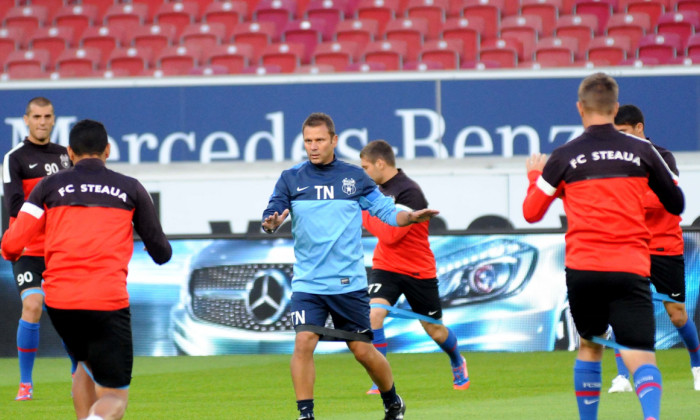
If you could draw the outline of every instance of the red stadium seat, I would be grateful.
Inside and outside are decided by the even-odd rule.
[[[57,58],[55,67],[61,77],[91,77],[98,68],[100,63],[100,50],[95,48],[71,48],[62,52],[60,56]]]
[[[620,66],[633,66],[638,68],[643,67],[656,66],[660,64],[658,59],[650,57],[646,57],[642,58],[629,58],[623,61],[618,64]],[[671,63],[666,63],[669,64]]]
[[[21,28],[25,34],[31,34],[37,29],[46,25],[48,21],[48,12],[46,7],[42,6],[29,6],[18,6],[9,9],[5,15],[4,24],[3,26],[9,28]]]
[[[114,0],[80,0],[79,4],[86,6],[86,5],[95,6],[97,10],[97,17],[103,17],[109,8],[117,2]],[[75,1],[72,2],[69,0],[68,4],[74,4]]]
[[[324,20],[326,31],[324,34],[324,40],[329,41],[332,39],[335,34],[336,28],[339,22],[345,19],[351,13],[348,13],[347,2],[340,0],[311,0],[308,5],[305,11],[305,17],[308,19],[313,19]]]
[[[407,49],[405,59],[411,61],[417,60],[419,52],[428,34],[428,22],[423,18],[406,18],[402,19],[396,19],[387,23],[385,34],[385,39],[391,41],[396,40],[405,41]]]
[[[2,70],[5,59],[13,51],[21,49],[24,43],[24,34],[22,29],[18,28],[0,28],[0,68]]]
[[[164,49],[178,43],[176,35],[176,30],[174,26],[169,24],[151,24],[153,25],[141,26],[134,29],[127,37],[127,45],[142,48],[146,47],[150,49],[153,56],[157,56]]]
[[[77,43],[81,35],[85,32],[86,28],[102,22],[98,18],[98,14],[97,7],[93,5],[74,5],[70,6],[65,6],[59,9],[55,15],[54,22],[56,26],[71,27],[74,35],[73,43]]]
[[[676,5],[676,11],[680,12],[689,11],[693,11],[700,14],[700,0],[677,0]]]
[[[700,56],[700,32],[691,36],[688,40],[686,47],[685,55],[690,57],[695,56]]]
[[[242,73],[242,70],[256,63],[253,62],[253,49],[250,45],[244,44],[230,44],[228,45],[219,45],[203,51],[203,62],[209,65],[226,67],[229,74],[235,74]]]
[[[634,13],[630,14],[614,14],[607,23],[606,36],[624,36],[629,37],[632,49],[636,49],[640,39],[651,29],[650,22],[648,15],[641,13]]]
[[[430,40],[425,42],[419,56],[421,62],[426,63],[439,63],[441,68],[444,69],[455,70],[460,68],[461,56],[463,49],[462,41],[457,39],[443,39],[441,40]]]
[[[572,65],[575,61],[578,50],[578,41],[574,38],[569,38],[547,37],[538,41],[534,48],[533,61],[543,66],[549,67],[553,66],[558,67],[563,67]]]
[[[581,51],[587,51],[590,40],[595,36],[595,31],[597,27],[597,18],[592,15],[567,15],[559,18],[555,27],[555,36],[562,38],[565,37],[572,37],[577,39],[580,52]]]
[[[409,0],[406,10],[406,16],[410,18],[425,18],[428,24],[428,30],[427,39],[436,39],[438,38],[444,22],[445,22],[449,8],[449,0]]]
[[[116,4],[108,8],[108,9],[104,16],[104,25],[112,27],[121,27],[127,34],[130,33],[140,26],[145,25],[148,19],[148,7],[144,4],[132,3],[134,4]]]
[[[663,34],[665,35],[652,34],[644,36],[640,41],[637,51],[637,58],[643,59],[648,57],[655,58],[662,64],[668,63],[677,56],[678,52],[683,52],[681,41],[677,34],[668,34]]]
[[[649,16],[651,27],[655,27],[658,18],[667,10],[666,6],[662,0],[632,0],[627,3],[625,11],[629,14],[634,13],[643,13]]]
[[[261,65],[266,66],[272,65],[279,66],[282,73],[293,73],[297,67],[301,65],[302,58],[304,54],[304,47],[302,44],[288,43],[275,43],[268,45],[263,51],[260,60]]]
[[[388,22],[396,18],[400,12],[399,0],[360,0],[356,14],[358,19],[366,20],[367,19],[376,20],[378,27],[378,33],[382,35]]]
[[[226,37],[230,36],[234,27],[248,18],[247,4],[242,1],[225,1],[221,2],[213,2],[202,12],[202,22],[209,23],[216,23],[223,24],[226,29]]]
[[[234,28],[231,40],[236,44],[242,44],[251,45],[253,52],[253,61],[255,65],[257,63],[261,52],[266,46],[273,42],[275,31],[275,25],[271,22],[244,22]]]
[[[575,0],[574,9],[574,14],[579,15],[583,15],[588,14],[597,16],[598,24],[596,31],[596,34],[603,34],[608,21],[610,17],[616,9],[617,5],[617,0]]]
[[[522,0],[520,8],[520,15],[535,15],[540,17],[542,24],[542,36],[551,36],[554,30],[556,22],[559,16],[560,10],[562,7],[562,0]]]
[[[160,52],[156,57],[156,67],[163,71],[163,75],[185,75],[189,74],[191,69],[199,66],[202,56],[202,52],[199,48],[180,46],[175,46],[167,47]]]
[[[700,17],[696,11],[685,11],[683,12],[673,12],[664,14],[660,16],[657,22],[656,30],[657,34],[663,35],[672,33],[678,35],[681,41],[682,47],[684,48],[690,36],[694,34],[696,28],[700,28]]]
[[[296,18],[297,6],[295,0],[260,0],[253,14],[254,20],[260,23],[263,22],[269,22],[274,24],[275,30],[273,41],[279,40],[283,29],[288,22]]]
[[[210,49],[225,42],[227,29],[222,23],[196,23],[185,27],[180,39],[180,44],[186,47],[196,47],[203,51]]]
[[[484,25],[484,29],[482,33],[482,38],[490,38],[497,37],[503,10],[504,10],[505,6],[504,0],[464,0],[461,11],[464,18],[470,19],[475,17],[483,19]]]
[[[302,54],[301,61],[302,64],[309,64],[311,60],[311,56],[317,45],[323,41],[324,37],[325,21],[319,20],[306,19],[302,20],[294,20],[287,23],[282,33],[282,40],[287,43],[297,43],[304,46],[304,53]]]
[[[164,2],[171,1],[169,0],[125,0],[127,1],[121,0],[116,0],[115,3],[128,3],[145,5],[147,14],[146,15],[146,22],[152,24],[155,15],[157,11]]]
[[[45,50],[33,50],[20,50],[11,52],[7,57],[5,61],[5,71],[11,75],[11,78],[16,78],[24,72],[33,75],[48,73],[50,62],[51,62],[49,52]]]
[[[314,65],[330,65],[338,72],[342,71],[350,65],[359,60],[360,49],[356,43],[347,41],[336,41],[332,42],[325,42],[317,45],[312,57],[312,61]]]
[[[45,7],[47,11],[47,22],[51,22],[54,18],[55,14],[60,8],[64,6],[64,0],[32,0],[28,1],[20,1],[19,5],[30,5],[33,7],[39,6],[41,7]],[[4,0],[7,2],[15,0]]]
[[[511,38],[521,43],[523,49],[519,51],[519,60],[528,60],[532,59],[532,54],[534,46],[542,32],[542,24],[540,16],[530,15],[523,15],[521,16],[507,16],[502,19],[500,30],[500,39]]]
[[[483,19],[476,17],[472,18],[448,18],[443,26],[441,37],[446,40],[458,40],[462,42],[463,49],[461,55],[461,60],[471,61],[476,60],[478,51],[481,43],[481,36],[484,26]]]
[[[83,34],[79,45],[84,48],[98,48],[101,52],[101,58],[100,67],[105,68],[112,51],[119,47],[125,46],[125,37],[123,29],[119,27],[110,27],[106,26],[100,27],[92,26],[94,27],[88,27]]]
[[[358,19],[356,20],[347,20],[339,22],[336,28],[336,41],[341,42],[352,42],[358,45],[359,50],[363,50],[369,43],[379,39],[379,26],[376,20],[368,19]]]
[[[49,52],[50,56],[50,64],[48,70],[53,69],[53,64],[57,57],[66,49],[72,47],[73,32],[72,28],[66,27],[43,27],[38,29],[30,36],[28,44],[30,49],[39,50],[45,50]]]
[[[384,65],[385,70],[390,71],[394,71],[401,70],[407,53],[407,46],[405,42],[400,40],[386,40],[382,41],[375,41],[367,45],[364,54],[364,61],[367,63],[380,63]]]
[[[521,46],[520,43],[512,39],[507,38],[505,39],[496,38],[483,41],[479,53],[479,61],[491,61],[498,62],[500,68],[512,68],[517,66],[518,60],[518,51]]]
[[[125,71],[131,76],[139,75],[145,70],[152,67],[152,54],[150,48],[127,47],[129,48],[118,48],[112,51],[108,60],[108,68],[114,71]]]
[[[587,60],[596,64],[617,65],[629,57],[631,57],[630,51],[631,45],[629,38],[625,37],[616,37],[604,36],[595,38],[589,43],[587,55]]]
[[[197,3],[190,1],[184,1],[182,2],[167,2],[162,4],[155,13],[153,21],[159,24],[169,24],[174,26],[176,30],[176,36],[179,38],[186,27],[198,21],[199,21],[199,12]]]

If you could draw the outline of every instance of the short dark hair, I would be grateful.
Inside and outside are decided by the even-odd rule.
[[[29,115],[31,111],[31,106],[34,105],[41,107],[48,106],[52,106],[52,104],[50,100],[44,97],[34,97],[28,102],[25,111],[25,115]]]
[[[99,155],[105,151],[108,143],[108,136],[105,128],[103,124],[97,121],[86,119],[78,122],[71,130],[69,136],[69,145],[76,156]]]
[[[332,119],[329,115],[320,112],[316,112],[309,115],[304,122],[302,126],[302,134],[306,127],[316,127],[325,124],[332,139],[335,135],[335,128],[334,123]]]
[[[615,107],[617,103],[619,90],[617,83],[612,77],[602,72],[599,72],[585,78],[579,86],[578,95],[579,100],[586,111],[607,115],[611,114],[615,111]]]
[[[363,158],[372,163],[375,163],[378,159],[382,159],[390,166],[395,167],[395,155],[391,145],[384,140],[380,139],[369,142],[360,152],[360,158]]]
[[[627,104],[619,107],[618,111],[615,117],[614,124],[617,125],[627,125],[634,126],[639,123],[644,124],[644,116],[641,110],[636,106],[631,104]]]

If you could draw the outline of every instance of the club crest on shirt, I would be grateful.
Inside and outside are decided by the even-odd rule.
[[[342,187],[342,191],[348,195],[353,195],[356,191],[356,181],[352,178],[344,178],[342,182],[343,183]]]
[[[67,168],[70,167],[70,160],[68,155],[66,154],[61,154],[60,157],[61,165],[63,168]]]

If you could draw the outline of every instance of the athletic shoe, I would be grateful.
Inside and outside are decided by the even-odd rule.
[[[33,396],[33,387],[32,383],[20,383],[19,388],[17,395],[15,399],[17,401],[21,401],[32,400]]]
[[[306,414],[301,416],[296,420],[314,420],[314,416],[313,413],[311,414]]]
[[[376,395],[380,394],[380,392],[377,385],[373,383],[371,387],[366,393],[366,395]]]
[[[700,366],[696,367],[692,367],[691,369],[694,379],[694,389],[698,391],[700,391]]]
[[[466,362],[465,358],[462,355],[462,362],[460,366],[452,369],[453,373],[453,389],[458,390],[467,390],[470,385],[469,375],[468,377]]]
[[[404,414],[406,410],[406,406],[401,397],[397,395],[398,401],[392,404],[388,407],[385,407],[385,415],[384,420],[404,420]]]
[[[633,392],[632,386],[628,378],[622,375],[618,375],[612,380],[612,384],[607,393],[616,393],[629,392]]]

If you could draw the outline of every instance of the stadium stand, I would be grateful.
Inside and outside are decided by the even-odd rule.
[[[96,48],[84,48],[70,48],[62,52],[58,57],[55,63],[55,68],[61,77],[93,77],[95,71],[99,69],[101,51]]]
[[[152,67],[153,54],[149,48],[141,47],[121,47],[113,50],[110,54],[107,65],[107,68],[114,71],[122,71],[127,73],[131,76],[141,75],[143,71]]]
[[[24,0],[0,2],[0,66],[14,51],[47,50],[51,58],[43,72],[31,71],[42,76],[54,69],[54,62],[64,50],[82,48],[99,48],[100,58],[96,70],[69,72],[66,65],[52,77],[95,77],[95,71],[112,70],[108,62],[114,50],[148,46],[150,54],[137,73],[116,68],[112,75],[135,74],[169,75],[152,62],[165,48],[181,46],[200,49],[204,54],[188,74],[220,74],[224,67],[227,75],[250,71],[265,64],[261,59],[262,52],[272,44],[303,44],[303,52],[295,67],[290,68],[291,59],[278,66],[282,72],[326,72],[330,65],[334,71],[410,70],[567,67],[573,66],[626,65],[690,65],[696,62],[700,49],[694,37],[700,22],[700,0],[176,0]],[[380,48],[386,40],[398,47],[397,52]]]
[[[185,75],[190,74],[191,69],[198,67],[200,63],[202,55],[201,49],[193,46],[187,47],[180,45],[178,46],[172,46],[164,48],[160,53],[156,55],[156,67],[162,71],[164,75]]]

